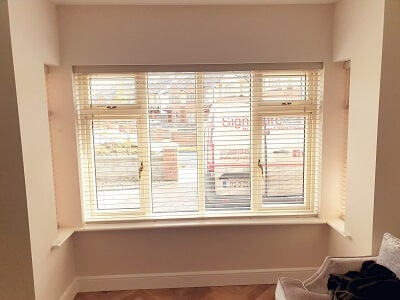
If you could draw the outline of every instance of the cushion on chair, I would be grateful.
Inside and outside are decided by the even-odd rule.
[[[400,278],[400,240],[389,233],[385,233],[382,242],[379,254],[377,259],[377,263],[382,265],[386,267],[396,274],[397,277]]]

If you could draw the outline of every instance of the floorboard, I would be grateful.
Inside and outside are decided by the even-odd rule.
[[[144,290],[114,291],[79,293],[73,300],[274,300],[275,285],[264,285],[227,286],[221,287],[209,287],[187,288],[176,288],[164,289]]]

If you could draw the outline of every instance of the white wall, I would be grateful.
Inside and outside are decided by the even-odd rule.
[[[0,78],[1,86],[0,101],[2,108],[0,112],[0,138],[2,142],[0,149],[0,256],[0,299],[34,299],[34,289],[32,263],[26,194],[25,189],[23,163],[20,135],[16,90],[14,76],[8,9],[7,1],[1,0],[0,5]]]
[[[58,29],[56,6],[45,0],[14,0],[9,2],[10,27],[15,76],[17,99],[21,136],[23,161],[24,165],[25,186],[21,185],[15,189],[26,190],[31,247],[32,262],[34,279],[35,299],[51,300],[58,299],[74,278],[74,269],[72,243],[66,243],[61,250],[51,251],[52,244],[57,238],[57,224],[52,167],[52,158],[51,154],[44,64],[59,64]]]
[[[71,100],[71,65],[112,64],[174,64],[199,63],[291,62],[324,61],[327,81],[325,88],[327,92],[325,100],[328,113],[324,117],[324,132],[329,132],[323,147],[323,172],[328,172],[329,176],[323,176],[323,197],[333,204],[340,196],[341,161],[343,157],[341,144],[335,142],[343,139],[343,93],[341,89],[344,84],[343,72],[340,67],[331,63],[332,5],[312,6],[297,6],[242,6],[238,7],[176,6],[169,7],[145,6],[59,6],[60,34],[62,54],[62,67],[51,69],[52,83],[50,93],[59,94],[50,102],[50,109],[53,120],[52,137],[57,148],[54,154],[55,179],[59,225],[64,226],[78,226],[82,223],[80,201],[70,201],[80,197],[74,126],[74,112]],[[334,210],[331,205],[323,205],[323,216],[330,216]]]
[[[293,268],[316,267],[324,257],[327,250],[327,228],[325,224],[320,225],[264,226],[215,226],[184,228],[166,228],[117,231],[83,232],[75,233],[74,238],[77,276],[89,276],[106,275],[162,273],[243,270],[259,270]]]
[[[59,6],[62,56],[63,64],[160,64],[207,63],[288,62],[297,62],[300,58],[304,61],[319,61],[329,58],[331,51],[330,29],[332,6],[295,6],[150,6]]]
[[[400,160],[398,155],[400,147],[400,140],[399,136],[400,124],[400,119],[398,113],[400,110],[400,90],[399,86],[400,70],[400,61],[399,57],[400,49],[400,1],[396,0],[387,0],[385,6],[385,13],[383,43],[379,110],[379,120],[377,148],[374,213],[373,244],[373,251],[377,254],[382,239],[383,233],[388,231],[400,238],[400,224],[398,213],[400,210],[400,202],[399,198],[400,192]]]
[[[2,45],[0,78],[10,83],[1,95],[1,103],[6,106],[1,117],[0,136],[11,142],[1,149],[1,232],[8,242],[0,245],[1,257],[18,265],[5,264],[10,270],[9,277],[0,276],[0,289],[7,300],[12,292],[19,292],[22,299],[33,299],[33,288],[37,299],[57,299],[74,279],[74,252],[78,276],[210,271],[245,269],[305,268],[319,265],[326,254],[343,255],[366,254],[376,251],[384,230],[400,235],[396,213],[400,205],[394,196],[399,192],[397,164],[389,158],[395,155],[398,144],[391,131],[399,126],[396,114],[398,91],[393,81],[399,73],[397,55],[399,48],[398,34],[399,2],[395,0],[343,0],[335,5],[308,6],[176,7],[112,7],[59,7],[61,56],[59,56],[56,7],[44,0],[9,0],[10,27],[15,76],[14,86],[9,36],[7,36],[6,1],[0,0],[1,25],[0,38]],[[51,251],[50,246],[57,236],[57,221],[60,226],[78,226],[82,225],[72,97],[71,66],[97,64],[163,64],[324,61],[325,67],[325,100],[322,193],[322,216],[331,218],[340,194],[341,169],[343,128],[343,74],[339,64],[332,64],[332,46],[334,61],[352,60],[350,100],[348,197],[346,229],[353,236],[349,241],[324,225],[236,226],[150,229],[78,233],[58,251]],[[57,65],[61,60],[61,67],[50,68],[49,110],[52,117],[53,165],[51,159],[44,70],[43,63]],[[52,165],[55,173],[55,191],[53,186]],[[16,108],[17,102],[20,125]]]
[[[335,232],[331,230],[330,241],[330,253],[337,255],[350,255],[371,254],[372,250],[373,227],[374,221],[375,163],[377,152],[377,139],[379,100],[380,94],[382,47],[384,10],[385,0],[366,1],[362,0],[342,0],[335,5],[334,20],[333,60],[338,61],[351,60],[350,97],[348,144],[348,163],[346,221],[345,228],[352,238],[346,240]]]
[[[59,222],[64,226],[82,226],[76,146],[71,74],[73,65],[223,63],[270,62],[325,62],[326,94],[325,101],[328,109],[324,119],[324,133],[329,136],[323,147],[323,172],[329,174],[322,182],[324,203],[337,200],[340,195],[339,185],[341,174],[337,164],[343,158],[340,141],[343,137],[340,121],[343,102],[343,92],[341,88],[344,78],[341,68],[331,63],[332,21],[333,5],[312,5],[308,6],[235,6],[228,7],[210,6],[109,6],[105,7],[95,6],[80,7],[74,6],[58,6],[60,29],[61,67],[51,68],[52,84],[49,108],[53,119],[54,162],[58,215]],[[74,235],[75,256],[78,276],[86,276],[175,272],[187,272],[263,268],[267,269],[316,267],[321,263],[327,252],[328,241],[326,225],[293,225],[281,226],[264,225],[260,226],[231,226],[196,228],[175,228],[128,230],[105,232],[79,232]],[[322,207],[324,216],[330,216],[329,204]]]

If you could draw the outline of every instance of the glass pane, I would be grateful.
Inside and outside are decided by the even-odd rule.
[[[90,104],[95,105],[107,105],[128,104],[132,104],[136,103],[135,96],[135,78],[131,75],[112,75],[108,74],[103,76],[101,75],[94,76],[90,78]]]
[[[262,143],[264,166],[263,204],[280,203],[286,204],[293,203],[303,203],[304,199],[304,186],[305,156],[304,158],[306,137],[305,133],[306,125],[306,118],[302,116],[296,116],[292,117],[263,117],[263,126]]]
[[[151,182],[152,196],[152,213],[198,212],[199,208],[198,193],[198,180],[196,107],[196,82],[194,73],[149,73],[148,78],[149,119],[151,156],[151,168],[152,178]]]
[[[205,89],[204,124],[205,136],[204,140],[205,152],[205,185],[206,211],[219,210],[250,210],[250,84],[250,72],[226,73],[208,73],[204,75]]]
[[[139,190],[139,178],[138,169],[139,165],[138,148],[137,125],[135,120],[127,120],[121,121],[108,120],[106,121],[92,121],[92,140],[94,151],[95,181],[95,189],[97,204],[97,209],[101,210],[114,209],[140,209]]]
[[[303,74],[296,74],[291,75],[263,75],[263,95],[262,99],[265,101],[295,101],[306,100],[306,76]]]

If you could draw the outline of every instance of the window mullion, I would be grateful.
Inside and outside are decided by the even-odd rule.
[[[199,211],[200,214],[204,214],[205,210],[205,187],[204,172],[205,168],[204,153],[204,80],[203,73],[196,72],[196,92],[195,96],[196,102],[196,109],[197,143],[197,148],[196,146],[197,154],[197,159],[198,163],[197,166],[198,178],[198,189]]]
[[[151,206],[152,208],[151,198],[152,200],[151,191],[151,180],[150,153],[149,132],[147,108],[148,104],[147,93],[147,79],[145,73],[138,73],[136,76],[136,89],[137,93],[136,98],[139,104],[138,115],[138,135],[139,145],[138,149],[139,153],[139,163],[138,167],[141,168],[141,164],[143,164],[143,168],[140,172],[140,199],[141,207],[145,215],[148,216],[152,214]]]
[[[322,131],[320,127],[321,125],[320,121],[321,117],[321,109],[319,101],[319,81],[314,78],[318,76],[318,72],[312,72],[313,79],[308,82],[312,89],[312,101],[315,105],[310,115],[312,116],[312,138],[307,142],[310,149],[313,145],[314,149],[311,156],[309,164],[311,173],[310,177],[314,185],[310,187],[308,191],[310,193],[309,197],[310,201],[310,210],[314,211],[318,211],[320,207],[315,207],[320,194],[320,168],[316,168],[320,165],[320,154],[319,149],[315,145],[320,145],[319,134]]]
[[[251,79],[252,81],[251,88],[251,155],[250,162],[251,166],[250,170],[251,174],[251,211],[260,211],[262,203],[262,185],[265,167],[259,164],[260,159],[262,163],[261,154],[262,152],[261,147],[262,125],[262,118],[260,114],[256,113],[257,112],[262,100],[262,73],[255,71],[251,72]],[[259,170],[261,166],[263,170]]]
[[[306,128],[306,133],[307,139],[305,143],[307,155],[306,154],[305,171],[305,191],[304,191],[306,202],[310,211],[315,211],[319,209],[315,207],[317,205],[316,198],[319,194],[319,171],[316,167],[319,163],[319,153],[316,146],[319,142],[317,137],[320,130],[319,125],[319,118],[320,118],[318,106],[319,90],[318,86],[319,82],[314,79],[319,74],[316,72],[310,72],[306,77],[306,88],[308,89],[309,101],[313,104],[311,109],[307,112],[305,111],[308,125]]]

